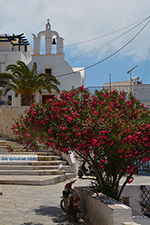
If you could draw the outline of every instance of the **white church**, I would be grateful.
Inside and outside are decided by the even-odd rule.
[[[35,61],[37,64],[37,73],[48,73],[53,75],[59,80],[60,84],[59,89],[62,90],[69,90],[73,88],[76,88],[84,84],[85,77],[85,73],[84,68],[73,68],[65,61],[64,52],[64,48],[63,43],[64,39],[55,31],[51,30],[51,26],[48,19],[48,21],[46,25],[45,30],[39,32],[37,35],[33,34],[33,41],[34,45],[33,50],[28,41],[23,34],[15,35],[16,34],[10,35],[4,34],[0,35],[0,73],[6,72],[6,67],[10,64],[15,64],[19,59],[25,63],[31,68],[32,65]],[[3,102],[9,102],[10,105],[15,106],[20,106],[21,102],[21,96],[16,97],[14,92],[10,90]],[[36,93],[35,100],[37,102],[41,102],[45,103],[50,96],[50,94],[46,90],[42,90],[42,94]],[[41,53],[41,39],[44,37],[45,43],[45,49]]]

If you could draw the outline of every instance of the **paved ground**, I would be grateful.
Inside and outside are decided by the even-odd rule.
[[[69,222],[67,217],[61,210],[59,205],[60,199],[65,182],[54,185],[40,186],[33,186],[11,185],[0,185],[0,191],[4,193],[0,198],[0,225],[80,225],[87,225],[83,222],[77,223]],[[89,180],[78,180],[76,185],[79,186],[89,183]]]
[[[80,225],[88,225],[83,222],[78,223],[74,223],[68,220],[68,219],[65,215],[60,208],[59,204],[61,195],[65,182],[54,185],[40,186],[33,186],[11,185],[0,185],[0,190],[3,194],[0,198],[0,225]],[[136,178],[134,184],[138,183],[139,184],[150,184],[150,177],[140,177]],[[88,179],[78,180],[75,186],[83,186],[89,184],[90,181]]]

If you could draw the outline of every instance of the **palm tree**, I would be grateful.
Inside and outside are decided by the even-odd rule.
[[[5,91],[4,94],[6,95],[8,91],[13,90],[16,94],[16,98],[19,93],[21,96],[21,105],[30,105],[34,100],[34,94],[37,92],[41,92],[41,89],[46,89],[50,94],[53,90],[59,93],[59,90],[58,85],[60,84],[58,80],[57,80],[55,76],[49,74],[43,73],[38,74],[37,71],[37,64],[35,63],[34,62],[31,71],[25,63],[21,61],[17,61],[17,64],[11,64],[6,67],[6,71],[10,71],[10,73],[0,73],[0,87],[4,87]]]

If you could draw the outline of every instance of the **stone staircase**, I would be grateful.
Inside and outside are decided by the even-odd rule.
[[[66,180],[66,179],[75,177],[75,173],[68,173],[70,166],[67,163],[67,162],[53,152],[43,151],[45,150],[40,150],[37,152],[30,152],[28,151],[18,144],[16,142],[4,139],[0,139],[0,184],[31,185],[42,185],[55,184]],[[37,160],[30,160],[32,161],[26,160],[24,161],[22,160],[28,157],[32,157]],[[63,167],[60,171],[59,167]]]

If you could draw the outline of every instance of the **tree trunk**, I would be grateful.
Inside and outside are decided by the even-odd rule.
[[[21,95],[21,106],[30,106],[34,101],[34,96],[32,95]]]

